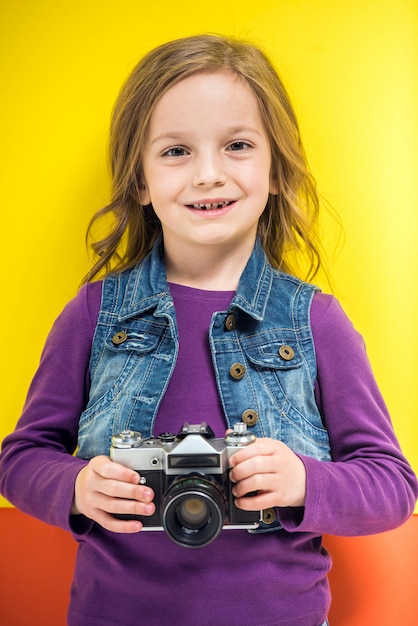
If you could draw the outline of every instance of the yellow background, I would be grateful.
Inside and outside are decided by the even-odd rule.
[[[85,228],[92,214],[108,201],[109,181],[105,156],[109,115],[120,85],[138,59],[150,48],[171,38],[203,32],[217,32],[250,38],[269,50],[286,83],[298,113],[306,149],[322,195],[338,211],[345,233],[340,240],[334,220],[324,217],[323,228],[335,293],[367,342],[368,352],[404,451],[418,471],[418,286],[418,126],[418,5],[416,0],[216,0],[203,4],[192,0],[163,1],[119,0],[77,0],[58,2],[43,0],[13,0],[0,6],[1,99],[0,104],[0,149],[1,228],[3,257],[1,323],[1,438],[13,429],[51,324],[66,302],[72,297],[89,265],[84,245]]]

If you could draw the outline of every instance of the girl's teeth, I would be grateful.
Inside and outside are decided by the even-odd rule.
[[[226,201],[223,202],[206,204],[196,204],[192,207],[196,209],[207,210],[221,208],[222,208],[230,204],[230,202]]]

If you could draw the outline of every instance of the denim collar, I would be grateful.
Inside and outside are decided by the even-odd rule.
[[[167,280],[163,256],[163,244],[161,236],[148,255],[136,266],[130,270],[123,301],[118,317],[122,321],[136,316],[148,310],[155,309],[155,316],[163,316],[173,311],[173,304]],[[265,255],[261,242],[257,238],[253,251],[241,276],[236,293],[230,305],[230,309],[238,308],[257,320],[263,321],[273,278],[273,271]]]

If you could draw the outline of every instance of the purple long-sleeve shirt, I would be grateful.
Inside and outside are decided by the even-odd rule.
[[[88,398],[90,349],[101,298],[101,282],[86,285],[64,311],[52,329],[16,431],[5,440],[1,461],[0,489],[11,502],[27,513],[72,532],[79,544],[68,622],[70,626],[124,626],[177,624],[184,626],[238,625],[243,626],[318,626],[325,620],[331,600],[326,575],[331,562],[320,541],[323,533],[342,535],[371,534],[398,526],[411,515],[417,494],[416,477],[401,452],[365,353],[363,342],[333,297],[316,294],[310,311],[318,368],[315,396],[330,437],[333,462],[326,463],[302,455],[307,477],[306,507],[277,510],[285,530],[259,535],[233,530],[223,531],[211,545],[193,551],[176,545],[162,532],[143,532],[135,535],[111,534],[82,516],[70,517],[76,475],[86,462],[70,455],[76,447],[78,420]],[[223,436],[225,426],[213,373],[207,339],[210,318],[214,310],[226,310],[232,296],[231,292],[209,292],[171,285],[179,328],[180,350],[175,371],[157,416],[157,432],[177,430],[186,415],[196,421],[208,420],[217,436]]]

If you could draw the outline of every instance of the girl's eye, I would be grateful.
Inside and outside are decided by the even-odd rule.
[[[162,156],[175,157],[180,157],[185,155],[189,152],[184,148],[177,146],[176,146],[165,151]]]
[[[227,149],[231,151],[240,151],[251,147],[252,146],[248,143],[244,141],[236,141],[229,145]]]

